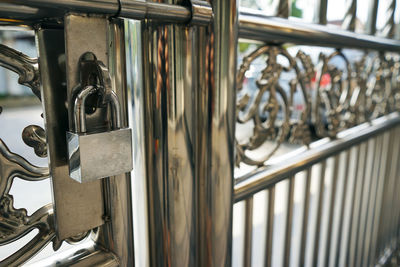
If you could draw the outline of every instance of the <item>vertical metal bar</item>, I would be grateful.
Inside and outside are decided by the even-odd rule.
[[[189,27],[181,25],[163,25],[151,20],[142,21],[142,41],[144,110],[145,174],[147,181],[148,198],[150,266],[196,266],[196,218],[195,167],[194,146],[196,135],[194,92],[197,92],[197,71],[198,58],[193,47],[197,40],[194,27]],[[161,1],[176,4],[181,1]]]
[[[400,194],[398,193],[400,190],[400,181],[399,177],[400,169],[400,156],[399,154],[398,159],[396,171],[396,183],[394,189],[396,193],[395,196],[393,212],[393,220],[392,225],[390,231],[389,230],[387,234],[392,240],[392,249],[397,249],[399,245],[399,242],[398,229],[400,226],[399,222],[400,216],[399,214],[400,210]],[[400,126],[397,131],[400,132]],[[397,138],[399,138],[399,136],[397,133]]]
[[[360,214],[360,218],[358,222],[357,235],[358,238],[355,252],[356,266],[361,266],[363,250],[364,246],[365,232],[368,215],[368,206],[370,195],[371,186],[372,180],[372,176],[376,151],[377,147],[377,142],[376,138],[374,138],[369,140],[368,145],[367,158],[367,162],[364,180],[363,183],[364,184],[363,193],[362,204],[360,208],[361,212]]]
[[[325,25],[327,24],[327,0],[317,0],[316,3],[314,11],[314,20],[313,18],[314,23]]]
[[[399,197],[399,193],[400,180],[398,175],[400,167],[399,168],[400,162],[400,151],[399,153],[400,140],[399,136],[400,132],[400,127],[396,127],[395,138],[396,140],[394,148],[398,157],[393,161],[391,168],[392,167],[394,183],[393,189],[393,193],[391,201],[390,212],[390,225],[386,230],[384,234],[384,239],[382,242],[389,245],[394,250],[397,246],[397,241],[393,233],[395,228],[397,227],[395,223],[396,214],[395,211],[400,208]]]
[[[364,229],[363,239],[362,246],[362,252],[361,263],[363,267],[367,263],[370,246],[372,229],[371,228],[374,216],[373,215],[376,198],[376,195],[378,187],[378,175],[381,168],[381,163],[383,147],[382,142],[383,144],[383,135],[376,136],[376,144],[374,156],[375,156],[373,167],[373,170],[371,176],[370,187],[368,199],[366,218],[366,226]]]
[[[396,0],[392,0],[387,8],[385,15],[385,24],[382,30],[382,35],[388,38],[392,38],[394,37],[395,29],[395,24],[394,19],[396,4]]]
[[[310,193],[311,181],[311,168],[308,168],[306,172],[306,181],[304,191],[304,203],[303,216],[302,225],[300,249],[300,266],[305,266],[305,262],[306,244],[308,225],[308,221],[310,205],[310,197],[311,191]]]
[[[274,217],[275,209],[274,211],[275,205],[275,186],[273,186],[269,188],[268,193],[268,209],[267,226],[266,247],[265,260],[265,264],[263,264],[267,267],[271,267],[272,265],[272,253],[273,237],[274,221]]]
[[[325,177],[326,165],[326,161],[325,159],[322,163],[320,177],[320,181],[318,195],[317,214],[316,218],[317,220],[315,230],[315,232],[313,254],[312,266],[318,266],[318,262],[320,234],[321,227],[322,213],[323,202],[325,187]]]
[[[211,95],[210,84],[211,71],[210,66],[213,52],[212,45],[213,36],[205,33],[211,30],[205,27],[199,27],[197,32],[198,42],[194,45],[197,52],[199,62],[197,74],[198,76],[198,88],[195,97],[197,98],[196,105],[197,134],[195,146],[196,153],[195,158],[196,165],[195,169],[198,205],[197,231],[198,239],[198,250],[197,255],[199,266],[211,266],[211,261],[209,247],[210,237],[204,238],[203,236],[211,230],[207,219],[210,215],[211,203],[211,194],[208,179],[210,176],[209,160],[210,148],[210,140],[209,136],[211,124],[209,110],[211,110],[211,103],[210,99]]]
[[[244,262],[243,266],[251,266],[252,254],[252,244],[253,224],[253,196],[251,196],[245,200],[245,231],[244,236],[245,234],[244,241]]]
[[[127,98],[131,100],[132,111],[130,118],[130,127],[135,130],[132,131],[133,154],[134,164],[132,184],[132,195],[134,234],[134,243],[139,245],[135,246],[135,265],[138,266],[148,267],[150,258],[149,255],[148,225],[147,190],[147,180],[145,174],[145,147],[144,123],[143,116],[145,107],[144,105],[142,73],[141,25],[140,21],[125,20],[125,30],[127,62],[127,78],[128,86],[131,90],[131,95]]]
[[[284,266],[289,266],[290,262],[291,250],[292,226],[293,228],[293,217],[294,195],[294,188],[295,178],[294,176],[289,178],[288,191],[288,199],[286,213],[286,226],[285,235],[284,256]]]
[[[354,214],[354,209],[356,198],[358,182],[359,172],[360,172],[359,167],[361,163],[360,162],[360,151],[361,145],[359,145],[355,148],[353,148],[355,152],[356,156],[354,164],[355,164],[354,169],[354,176],[347,176],[351,179],[351,183],[350,188],[352,188],[352,190],[349,197],[350,197],[349,204],[350,205],[348,229],[347,228],[346,238],[344,241],[344,246],[342,250],[345,253],[343,261],[345,266],[349,264],[348,262],[349,258],[349,252],[351,248],[350,245],[352,238],[352,226]],[[351,158],[354,159],[354,157]]]
[[[338,222],[339,224],[337,233],[337,237],[336,253],[334,259],[334,261],[333,266],[337,266],[338,263],[340,258],[340,249],[342,241],[342,230],[344,218],[344,212],[346,203],[347,189],[348,188],[347,184],[349,181],[349,173],[350,167],[349,169],[350,163],[351,165],[350,158],[351,148],[344,152],[345,154],[345,161],[344,159],[345,164],[346,164],[344,173],[342,178],[343,180],[343,186],[341,202],[341,206],[339,212],[339,217]]]
[[[118,257],[120,266],[134,266],[134,258],[133,235],[131,181],[130,173],[127,173],[107,178],[109,194],[105,196],[106,201],[109,205],[108,209],[109,211],[110,221],[101,227],[99,233],[99,242],[105,249],[113,252]],[[123,20],[118,19],[110,19],[107,29],[108,37],[107,51],[108,59],[108,66],[110,75],[115,86],[115,91],[119,99],[121,111],[121,127],[128,127],[128,93],[126,81],[126,76],[124,26]]]
[[[378,8],[378,4],[379,0],[369,0],[368,14],[365,31],[366,31],[367,34],[375,35],[376,31],[377,14]]]
[[[368,255],[367,266],[370,266],[371,262],[374,263],[375,260],[376,250],[378,239],[378,231],[382,225],[380,221],[380,218],[384,217],[386,208],[385,203],[385,194],[388,194],[389,189],[388,187],[390,180],[390,160],[393,155],[393,134],[391,130],[387,133],[384,133],[383,139],[382,150],[380,160],[380,167],[379,172],[377,178],[377,183],[375,195],[376,195],[375,200],[373,204],[372,218],[371,233],[371,237],[370,241],[367,245],[369,246]]]
[[[329,265],[330,256],[331,252],[330,250],[331,246],[331,242],[333,223],[333,217],[335,204],[336,196],[336,192],[338,180],[337,175],[338,177],[338,173],[339,159],[340,155],[339,154],[334,157],[333,173],[332,178],[331,191],[329,207],[328,223],[327,232],[327,237],[325,253],[325,266]]]
[[[207,35],[205,55],[197,57],[205,59],[206,71],[199,70],[200,75],[205,75],[204,89],[201,98],[198,103],[197,118],[202,117],[201,124],[197,126],[196,131],[201,130],[198,139],[198,147],[206,148],[195,153],[198,154],[205,153],[198,166],[200,170],[196,173],[203,176],[198,177],[198,225],[199,251],[200,255],[199,266],[231,266],[232,233],[233,181],[235,138],[236,108],[236,92],[235,88],[237,56],[238,4],[236,0],[212,0],[211,3],[214,15],[212,24],[204,31]]]
[[[346,258],[346,266],[354,266],[356,259],[357,251],[357,245],[362,204],[365,180],[365,174],[366,170],[367,160],[368,143],[362,143],[359,150],[357,174],[357,180],[354,187],[354,196],[353,203],[351,209],[352,218],[350,223],[349,230],[351,234],[348,241],[348,246]]]
[[[346,0],[346,12],[343,20],[342,27],[342,28],[346,30],[353,31],[355,30],[356,18],[357,4],[357,0]]]

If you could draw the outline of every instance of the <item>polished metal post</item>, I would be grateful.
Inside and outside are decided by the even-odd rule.
[[[205,62],[207,69],[206,73],[207,89],[209,95],[208,102],[203,103],[198,111],[198,115],[207,119],[208,123],[206,128],[207,134],[200,129],[203,137],[201,145],[208,148],[197,153],[207,153],[199,168],[204,168],[203,176],[197,178],[200,184],[199,191],[204,193],[199,194],[199,224],[204,226],[207,231],[198,233],[201,246],[200,250],[204,256],[200,257],[200,266],[231,266],[232,228],[233,186],[233,178],[235,138],[236,106],[236,97],[235,82],[236,78],[238,13],[237,12],[237,0],[215,0],[211,2],[214,15],[213,24],[207,30],[207,35],[209,39],[209,49],[205,57],[209,62]]]
[[[147,20],[142,23],[142,46],[144,114],[144,147],[145,175],[147,180],[150,266],[195,266],[196,253],[195,216],[195,198],[194,147],[196,128],[194,113],[195,107],[193,94],[197,91],[197,83],[196,74],[197,58],[192,46],[196,43],[193,27],[160,24],[151,20]]]

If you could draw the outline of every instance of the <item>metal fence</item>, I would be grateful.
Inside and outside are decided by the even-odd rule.
[[[0,245],[7,245],[36,230],[33,238],[0,262],[0,266],[18,266],[28,262],[44,248],[53,255],[36,264],[43,266],[365,266],[385,265],[394,260],[398,252],[400,216],[399,180],[400,116],[400,42],[395,38],[395,0],[389,1],[383,29],[376,28],[378,0],[369,0],[368,18],[364,33],[356,32],[357,0],[348,0],[341,30],[327,25],[327,0],[315,1],[314,24],[290,18],[293,2],[285,0],[273,1],[271,16],[258,11],[240,8],[237,0],[191,1],[156,1],[126,0],[82,1],[14,0],[0,2],[0,30],[16,27],[35,30],[39,59],[30,58],[4,45],[0,46],[0,65],[17,73],[21,84],[29,87],[42,102],[44,126],[30,125],[23,130],[23,140],[39,156],[48,158],[48,167],[38,168],[11,151],[4,142],[0,141]],[[108,88],[121,104],[121,127],[132,127],[133,171],[86,183],[79,183],[69,178],[66,131],[74,131],[74,101],[79,88]],[[15,209],[11,188],[16,177],[28,181],[51,180],[53,202],[28,215],[26,209]],[[85,110],[88,130],[110,131],[111,114],[96,100]]]

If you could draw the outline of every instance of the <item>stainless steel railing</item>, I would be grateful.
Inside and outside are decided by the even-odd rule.
[[[310,149],[300,151],[280,164],[274,165],[236,182],[235,187],[235,203],[244,202],[246,219],[243,227],[245,248],[243,257],[245,266],[251,266],[252,259],[263,257],[267,266],[274,266],[280,261],[278,253],[273,253],[272,248],[282,242],[284,253],[282,262],[284,266],[314,266],[320,264],[327,266],[332,262],[345,266],[369,266],[377,263],[386,255],[396,251],[399,241],[399,200],[396,193],[400,186],[398,173],[399,159],[399,129],[400,117],[398,112],[341,132],[335,140],[321,140],[311,145]],[[253,208],[256,194],[266,194],[264,205],[267,212],[262,224],[256,225],[252,221],[260,211]],[[265,256],[252,252],[253,239],[260,239],[264,247]],[[279,197],[281,202],[277,202],[276,187],[286,183],[288,192],[280,191],[285,197]],[[265,227],[266,235],[260,237],[253,233],[254,227]],[[284,224],[278,226],[276,216],[285,216]],[[276,209],[279,205],[284,213],[279,215]],[[301,191],[295,191],[295,187],[302,187]],[[278,231],[280,235],[273,235],[274,231]],[[297,230],[294,235],[296,225],[300,225]],[[295,210],[300,210],[295,216]],[[314,189],[310,189],[313,182]]]
[[[49,146],[51,175],[60,175],[59,163],[65,164],[59,142],[68,122],[65,95],[60,93],[76,81],[76,51],[92,49],[108,63],[120,97],[124,100],[125,124],[134,125],[135,159],[132,200],[130,194],[130,176],[115,181],[110,190],[104,193],[97,186],[92,198],[87,194],[79,194],[88,201],[80,203],[96,208],[96,216],[78,216],[89,223],[105,220],[99,231],[90,233],[94,241],[75,256],[73,252],[56,255],[47,261],[46,265],[65,264],[132,265],[134,259],[138,266],[227,266],[231,265],[300,266],[367,266],[388,262],[398,247],[399,211],[400,204],[398,194],[399,138],[400,62],[399,58],[400,42],[394,39],[394,25],[395,0],[389,3],[384,29],[376,29],[378,0],[371,0],[367,26],[364,34],[354,33],[358,1],[348,0],[342,30],[327,27],[327,0],[318,1],[313,24],[290,20],[290,0],[274,1],[275,12],[273,17],[239,8],[237,0],[189,1],[167,1],[113,0],[91,1],[7,0],[0,3],[0,25],[29,27],[36,30],[40,56],[39,64]],[[45,212],[49,218],[40,234],[49,234],[46,243],[53,242],[56,251],[62,243],[56,237],[60,230],[55,220],[62,209],[70,211],[79,207],[66,206]],[[253,50],[237,64],[237,43],[250,40]],[[259,61],[263,61],[253,89],[245,89],[252,67]],[[316,60],[311,53],[294,47],[289,44],[327,47]],[[281,158],[275,156],[283,145],[298,143],[303,147]],[[112,217],[98,216],[105,193],[111,194],[111,202],[106,204]],[[68,197],[72,202],[74,190],[88,191],[78,187],[68,193],[66,185],[59,190],[58,204]],[[45,245],[33,244],[35,249],[16,252],[24,256],[17,264],[24,262]],[[70,239],[68,233],[60,238],[74,244],[87,236],[81,235]],[[133,260],[133,238],[131,224],[131,211],[134,215],[135,253]],[[302,100],[302,106],[296,118],[294,111],[298,95]],[[361,57],[346,53],[345,48],[359,49]],[[238,170],[247,165],[250,169],[235,175],[235,162]],[[244,140],[237,137],[241,130],[250,134]],[[67,60],[68,70],[61,69]],[[59,222],[72,221],[68,216]],[[47,174],[36,174],[43,180]],[[86,210],[79,204],[81,215]],[[98,47],[88,43],[95,40]],[[41,137],[39,145],[46,146]],[[125,63],[129,72],[125,77]]]

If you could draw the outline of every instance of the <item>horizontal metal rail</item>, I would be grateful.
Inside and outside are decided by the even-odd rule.
[[[318,146],[311,144],[311,148],[303,153],[296,155],[269,168],[268,167],[245,178],[236,181],[234,192],[234,201],[238,202],[287,178],[292,176],[301,171],[306,170],[313,165],[341,152],[342,151],[360,143],[366,140],[370,137],[396,126],[400,123],[400,114],[398,112],[385,116],[381,117],[369,123],[365,123],[339,133],[337,139],[329,141],[328,138],[318,141]]]
[[[335,29],[327,26],[307,23],[297,20],[290,20],[277,17],[270,17],[254,11],[245,11],[241,10],[239,17],[239,37],[246,39],[256,40],[268,43],[289,43],[328,47],[343,48],[372,49],[374,50],[400,52],[400,41],[363,34],[356,33],[339,29]]]
[[[0,7],[0,18],[8,20],[17,20],[28,21],[62,17],[67,12],[87,13],[98,14],[105,14],[113,16],[140,20],[145,18],[171,22],[182,23],[189,22],[192,17],[192,13],[190,7],[168,4],[148,2],[143,0],[96,0],[92,1],[70,0],[62,0],[58,1],[46,0],[1,0]]]
[[[242,9],[239,13],[239,37],[246,39],[256,40],[268,43],[290,43],[340,48],[374,49],[375,50],[400,52],[400,41],[366,34],[360,34],[349,31],[339,29],[335,29],[328,26],[302,22],[298,20],[290,20],[283,18],[266,16],[259,12],[252,10]],[[149,2],[142,0],[101,0],[91,1],[69,0],[54,1],[48,0],[1,0],[0,5],[0,23],[8,22],[15,19],[17,23],[30,22],[41,19],[62,17],[65,12],[72,12],[106,14],[131,19],[154,19],[166,22],[187,23],[192,19],[193,15],[190,7],[175,5]]]

